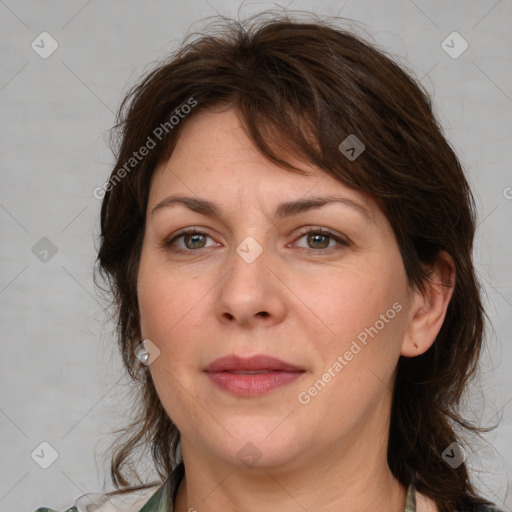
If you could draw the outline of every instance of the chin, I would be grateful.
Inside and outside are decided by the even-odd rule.
[[[283,418],[259,418],[250,421],[246,418],[242,420],[238,419],[234,421],[221,423],[233,437],[226,433],[221,440],[214,440],[210,448],[219,459],[223,459],[227,463],[251,469],[280,467],[294,463],[303,451],[304,434],[299,437],[296,429],[290,429],[290,425],[284,426],[286,421],[279,425]]]

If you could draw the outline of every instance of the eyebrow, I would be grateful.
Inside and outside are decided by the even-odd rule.
[[[314,196],[282,203],[278,205],[274,212],[274,216],[279,220],[299,214],[316,208],[320,208],[328,204],[336,203],[340,203],[350,207],[373,222],[373,216],[369,209],[349,198],[341,196],[328,195],[326,196]],[[165,198],[152,208],[151,215],[153,215],[162,208],[180,204],[197,213],[207,216],[222,218],[222,213],[219,207],[213,202],[203,199],[192,197],[175,195]]]

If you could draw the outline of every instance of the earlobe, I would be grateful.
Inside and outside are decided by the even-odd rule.
[[[406,331],[402,345],[401,354],[406,357],[414,357],[424,353],[432,346],[443,324],[448,306],[453,294],[455,283],[455,266],[452,256],[441,250],[431,271],[429,280],[425,283],[423,291],[418,290],[413,292],[413,297],[411,301],[409,324]]]

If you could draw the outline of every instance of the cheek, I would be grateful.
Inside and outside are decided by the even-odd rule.
[[[176,329],[182,323],[194,319],[194,306],[204,294],[204,285],[197,275],[188,275],[170,266],[157,255],[143,250],[140,263],[137,287],[137,295],[141,319],[142,336],[153,338],[155,343],[163,343]]]
[[[327,291],[321,292],[311,289],[309,297],[315,305],[316,310],[320,312],[325,325],[330,327],[332,342],[340,349],[357,338],[364,342],[365,338],[369,336],[368,331],[376,336],[394,339],[403,329],[403,320],[405,316],[405,302],[407,298],[405,277],[399,268],[395,270],[389,267],[383,268],[373,267],[369,266],[345,273],[338,278],[331,278]]]
[[[204,410],[197,405],[202,402],[197,385],[197,379],[201,369],[206,346],[211,343],[212,332],[207,323],[211,321],[213,313],[210,294],[215,292],[215,280],[204,273],[200,274],[195,269],[177,270],[154,254],[142,255],[138,284],[138,295],[142,333],[144,337],[151,339],[160,350],[160,355],[149,367],[156,390],[162,404],[168,415],[180,430],[190,424],[197,425],[204,423]]]
[[[315,344],[317,353],[321,354],[321,363],[309,383],[316,386],[323,398],[315,399],[316,405],[321,409],[326,406],[333,415],[332,403],[344,403],[334,414],[342,417],[348,409],[357,415],[391,385],[393,373],[398,361],[407,321],[407,281],[399,261],[394,265],[387,261],[380,265],[368,265],[345,273],[337,279],[331,279],[328,293],[314,295],[312,291],[310,297],[314,296],[325,323],[330,331],[326,338],[313,337],[311,341]]]
[[[329,307],[323,310],[328,319],[327,323],[334,333],[322,339],[313,338],[317,353],[321,355],[321,362],[314,373],[301,389],[300,403],[305,405],[304,413],[311,417],[328,417],[331,421],[323,428],[326,436],[336,436],[340,432],[358,431],[362,426],[369,412],[375,409],[385,396],[389,396],[406,324],[405,288],[397,285],[397,281],[389,280],[385,282],[359,277],[352,280],[345,278],[339,285],[336,294],[329,295]]]
[[[194,382],[192,378],[197,372],[197,368],[192,366],[197,360],[198,347],[194,345],[194,340],[201,337],[196,335],[201,332],[201,316],[205,314],[204,305],[200,298],[206,293],[201,289],[202,283],[199,277],[185,276],[143,254],[139,270],[138,295],[142,336],[150,339],[160,349],[160,355],[149,367],[157,393],[165,410],[179,428],[190,420],[198,424],[205,420],[195,408],[192,393]]]

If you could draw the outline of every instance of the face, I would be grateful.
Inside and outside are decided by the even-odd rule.
[[[293,174],[265,160],[243,132],[233,111],[200,113],[185,126],[171,158],[156,170],[151,185],[138,281],[141,333],[161,351],[149,368],[164,409],[181,432],[183,449],[231,464],[247,464],[245,454],[257,458],[260,465],[287,467],[351,450],[364,438],[365,445],[386,437],[393,377],[408,323],[410,294],[400,253],[389,222],[371,198],[351,189],[319,169],[301,165],[308,175]],[[233,355],[243,359],[261,355],[273,357],[289,366],[262,359],[252,360],[256,367],[210,366],[220,358]],[[191,198],[177,202],[177,195]]]

